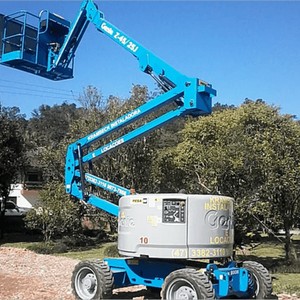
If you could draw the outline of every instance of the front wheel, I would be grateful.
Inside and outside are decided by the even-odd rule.
[[[213,289],[212,284],[208,279],[206,275],[194,269],[179,269],[169,274],[166,278],[162,287],[161,294],[162,299],[173,300],[186,300],[209,299],[215,299],[215,294]]]
[[[112,293],[113,285],[113,277],[112,273],[107,265],[103,261],[98,260],[94,261],[85,261],[81,262],[76,265],[72,275],[72,280],[71,284],[73,293],[77,299],[85,300],[104,299],[110,298]]]
[[[252,261],[246,261],[244,262],[243,263],[243,267],[248,270],[248,289],[249,297],[252,298],[261,299],[265,299],[270,298],[270,297],[272,293],[272,284],[271,277],[268,271],[262,264]]]

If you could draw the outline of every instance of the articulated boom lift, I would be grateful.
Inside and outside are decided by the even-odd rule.
[[[270,275],[263,266],[255,262],[238,263],[232,260],[233,252],[233,200],[229,197],[209,195],[171,194],[141,194],[131,195],[130,190],[107,181],[87,171],[87,165],[116,149],[179,117],[187,115],[198,116],[211,113],[211,98],[217,94],[212,86],[196,78],[190,78],[180,73],[105,19],[103,14],[91,0],[83,0],[78,14],[73,24],[57,15],[44,10],[37,16],[24,11],[5,16],[0,14],[0,63],[5,65],[53,80],[72,79],[75,52],[90,22],[99,30],[137,58],[141,70],[152,77],[162,89],[164,93],[129,112],[110,123],[69,145],[66,156],[65,179],[67,193],[83,201],[118,217],[118,249],[123,258],[107,258],[102,261],[88,261],[79,263],[75,268],[72,278],[73,293],[80,299],[89,299],[110,298],[113,288],[134,285],[144,285],[151,289],[161,289],[162,299],[209,299],[229,297],[252,298],[267,298],[272,292]],[[122,136],[95,149],[90,150],[90,146],[127,125],[171,103],[175,103],[170,110]],[[94,186],[122,196],[118,206],[89,192],[88,186]],[[200,260],[205,258],[209,263]]]

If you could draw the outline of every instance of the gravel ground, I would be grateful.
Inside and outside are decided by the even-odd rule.
[[[75,265],[78,263],[78,260],[54,256],[37,254],[29,250],[7,247],[0,247],[0,300],[75,300],[70,287],[71,279],[71,275]],[[144,287],[140,287],[119,289],[114,291],[113,299],[136,299],[134,300],[149,298],[154,295],[149,294]],[[278,296],[280,300],[300,300],[296,296],[283,294]]]
[[[73,300],[70,282],[72,271],[78,261],[71,259],[46,255],[34,254],[36,253],[23,249],[4,247],[0,247],[0,299],[7,300],[42,300],[40,299],[51,300],[57,299],[66,300]]]
[[[74,266],[80,261],[63,257],[37,254],[29,250],[9,247],[0,247],[0,300],[73,300],[76,298],[72,295],[71,284],[71,277]],[[113,299],[142,299],[149,294],[143,286],[132,287],[114,290]]]

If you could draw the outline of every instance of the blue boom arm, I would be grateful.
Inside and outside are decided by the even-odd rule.
[[[130,194],[130,190],[119,186],[86,172],[84,166],[94,160],[100,158],[114,150],[124,145],[181,116],[190,115],[196,116],[211,113],[211,99],[216,93],[214,89],[208,84],[196,78],[190,78],[183,75],[177,71],[140,44],[128,36],[108,21],[104,19],[103,13],[98,10],[95,4],[89,0],[83,2],[81,9],[75,21],[71,27],[70,31],[65,43],[58,54],[53,60],[51,68],[61,67],[63,62],[67,64],[72,58],[77,45],[74,41],[74,37],[82,37],[77,33],[82,31],[82,26],[86,27],[88,22],[94,24],[98,30],[118,44],[138,59],[140,68],[144,72],[150,75],[162,88],[165,92],[154,99],[129,112],[110,123],[82,138],[69,146],[67,150],[65,176],[67,193],[96,206],[114,215],[118,215],[118,206],[106,200],[86,192],[86,183],[105,189],[110,192],[114,192],[121,196]],[[88,148],[92,143],[100,140],[127,125],[172,102],[176,102],[176,108],[148,122],[126,134],[90,152],[89,153]]]
[[[211,98],[216,95],[216,91],[208,84],[196,78],[191,78],[183,75],[105,19],[103,14],[92,0],[84,0],[73,23],[69,22],[58,15],[43,11],[36,18],[39,27],[28,24],[29,13],[23,12],[8,16],[0,15],[0,63],[53,80],[61,80],[73,77],[73,64],[75,53],[90,22],[104,35],[108,37],[134,56],[138,60],[141,71],[151,76],[161,88],[164,93],[151,100],[82,138],[70,145],[67,150],[65,173],[66,192],[114,215],[118,215],[118,206],[87,192],[87,185],[99,187],[107,191],[115,193],[121,196],[130,194],[130,190],[107,181],[87,172],[87,164],[91,165],[93,160],[100,158],[118,148],[133,141],[159,127],[179,117],[187,115],[197,116],[211,113]],[[98,141],[135,121],[171,103],[175,103],[175,109],[169,111],[108,143],[90,151],[91,144]]]
[[[81,39],[89,23],[93,23],[98,30],[110,38],[126,50],[135,56],[138,60],[142,71],[151,75],[161,85],[163,89],[167,90],[174,87],[180,83],[185,84],[188,78],[177,71],[144,47],[105,19],[103,13],[100,11],[92,0],[84,0],[82,3],[81,8],[75,20],[72,25],[63,45],[62,46],[58,54],[52,53],[52,62],[48,67],[50,72],[51,71],[57,68],[67,68],[71,62]]]

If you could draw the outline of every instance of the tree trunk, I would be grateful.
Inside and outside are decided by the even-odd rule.
[[[0,204],[0,239],[3,239],[4,235],[4,212],[1,211],[1,201]]]
[[[5,212],[6,204],[6,200],[5,195],[0,202],[0,239],[3,239],[4,237],[4,224]]]
[[[297,260],[297,254],[294,247],[291,239],[291,235],[290,230],[291,228],[288,223],[287,225],[288,222],[285,222],[284,226],[285,228],[285,256],[286,260],[292,262],[296,260]]]

